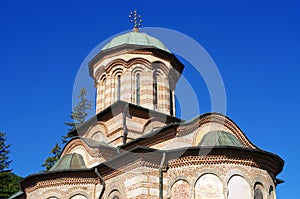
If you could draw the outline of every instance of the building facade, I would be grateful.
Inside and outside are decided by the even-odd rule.
[[[30,175],[20,183],[23,192],[13,198],[44,199],[92,199],[96,198],[115,199],[138,198],[205,199],[276,199],[276,185],[282,182],[275,177],[283,170],[284,161],[278,156],[262,150],[255,146],[232,120],[220,113],[208,113],[199,116],[190,121],[184,121],[176,117],[175,90],[176,84],[184,68],[183,64],[173,55],[161,41],[141,31],[136,26],[133,31],[113,38],[89,63],[89,71],[97,91],[96,108],[96,115],[71,133],[76,136],[65,145],[60,159],[49,172]]]

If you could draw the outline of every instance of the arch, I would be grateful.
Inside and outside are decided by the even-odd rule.
[[[115,189],[113,190],[109,193],[108,199],[121,199],[122,197],[121,192],[119,190]]]
[[[106,72],[110,74],[114,73],[115,70],[117,69],[117,70],[119,69],[124,70],[125,67],[126,69],[127,63],[125,60],[121,59],[117,59],[115,60],[114,60],[107,64],[106,68],[105,69]]]
[[[245,180],[245,178],[239,175],[234,175],[229,179],[228,184],[228,199],[242,199],[240,198],[247,199],[251,199],[252,197],[250,184]]]
[[[93,139],[93,137],[96,133],[100,133],[102,134],[101,138],[103,139],[100,140],[95,140],[100,142],[102,141],[107,143],[107,137],[106,139],[107,132],[107,128],[105,124],[106,123],[100,122],[99,122],[95,125],[90,127],[87,131],[84,137],[86,138],[90,138]]]
[[[168,65],[167,67],[163,62],[159,61],[155,61],[151,63],[151,67],[153,71],[160,71],[161,75],[165,77],[168,77],[169,71]]]
[[[105,195],[107,195],[103,198],[111,199],[113,199],[109,197],[114,197],[116,195],[120,198],[118,199],[123,199],[127,198],[127,192],[126,192],[127,190],[125,186],[124,181],[122,181],[114,180],[109,183],[108,188],[105,192]]]
[[[58,197],[52,196],[51,196],[46,199],[58,199]]]
[[[145,59],[141,58],[134,58],[129,60],[128,61],[127,67],[130,68],[134,65],[140,65],[138,64],[145,66],[149,69],[151,69],[150,65],[151,67],[151,65],[149,61]]]
[[[191,196],[190,185],[186,180],[180,179],[174,182],[171,188],[170,194],[170,198],[172,199],[189,199]]]
[[[145,123],[143,127],[143,131],[142,129],[143,134],[150,132],[150,131],[156,129],[154,128],[159,128],[165,126],[166,124],[164,122],[166,118],[157,118],[151,117],[153,118],[148,119]],[[162,122],[161,119],[164,119]]]
[[[262,184],[258,182],[259,183],[255,183],[254,190],[254,194],[253,192],[254,198],[255,199],[266,199],[266,198],[263,185]]]
[[[78,194],[71,196],[70,199],[88,199],[85,195],[81,194]]]
[[[206,173],[201,176],[198,179],[195,184],[195,198],[200,199],[212,198],[217,199],[224,199],[223,184],[221,180],[217,175],[210,173]]]

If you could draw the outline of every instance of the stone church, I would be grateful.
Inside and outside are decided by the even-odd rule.
[[[175,91],[176,85],[184,66],[160,40],[139,30],[137,22],[131,32],[112,38],[89,63],[89,73],[94,82],[96,89],[96,115],[71,133],[75,136],[64,147],[59,161],[47,172],[30,175],[20,182],[22,193],[17,194],[11,198],[46,199],[150,199],[276,199],[276,186],[283,182],[275,177],[283,170],[284,161],[277,155],[260,149],[251,142],[237,125],[227,116],[217,113],[208,113],[200,115],[189,121],[184,121],[176,117]]]

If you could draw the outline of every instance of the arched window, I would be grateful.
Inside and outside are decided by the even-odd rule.
[[[263,188],[261,184],[256,184],[254,190],[254,199],[264,199],[263,190]]]
[[[103,78],[101,84],[101,89],[100,87],[101,91],[101,105],[103,109],[105,107],[106,93],[106,78]]]
[[[251,199],[251,188],[249,184],[243,177],[235,175],[229,180],[228,185],[228,199]]]
[[[180,180],[176,181],[173,185],[171,189],[171,199],[189,199],[190,197],[190,186],[188,182],[184,180]]]
[[[157,109],[158,99],[158,90],[157,86],[158,88],[157,81],[157,73],[158,72],[154,71],[153,78],[153,99],[154,109]]]
[[[119,73],[117,76],[117,88],[116,86],[117,92],[117,101],[121,100],[120,99],[121,93],[121,76]]]
[[[138,72],[136,75],[136,104],[139,105],[140,105],[140,75]]]
[[[215,199],[224,199],[223,189],[223,185],[221,181],[216,175],[212,174],[204,174],[204,175],[200,177],[197,181],[195,185],[195,198],[200,199],[212,198]]]
[[[112,199],[119,199],[119,197],[115,195],[115,197],[114,195]]]

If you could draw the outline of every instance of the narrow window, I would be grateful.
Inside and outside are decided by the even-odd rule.
[[[121,92],[120,94],[121,86],[121,75],[118,75],[117,78],[117,101],[121,100],[120,99],[120,98]]]
[[[106,78],[104,78],[102,82],[101,94],[102,108],[106,107],[105,106],[106,94]]]
[[[157,74],[158,73],[154,72],[153,79],[153,99],[154,109],[157,109],[158,98],[157,87]]]
[[[264,199],[263,188],[261,184],[257,184],[254,189],[254,199]]]
[[[174,115],[173,106],[173,93],[171,89],[170,90],[169,94],[170,96],[170,115],[173,116]]]
[[[136,76],[136,104],[139,105],[140,105],[140,76],[139,72]]]

